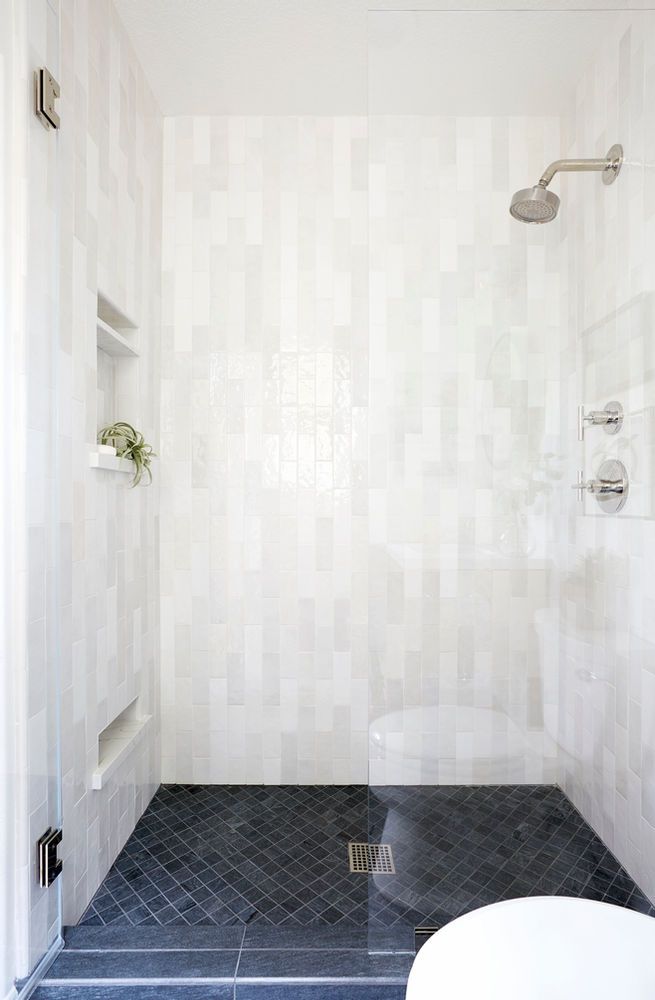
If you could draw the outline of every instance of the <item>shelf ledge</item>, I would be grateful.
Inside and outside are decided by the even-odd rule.
[[[97,337],[97,347],[110,356],[138,358],[140,353],[132,346],[124,336],[99,317],[98,316],[96,321]]]
[[[139,324],[131,318],[120,308],[116,304],[108,295],[98,289],[97,298],[97,315],[111,327],[121,329],[129,329],[134,330],[138,329]]]
[[[125,720],[119,718],[102,732],[99,738],[98,747],[98,764],[92,773],[92,789],[101,790],[120,766],[143,740],[152,718],[149,714],[141,718]]]
[[[135,467],[134,462],[130,459],[120,457],[100,452],[96,449],[91,448],[89,452],[89,467],[96,468],[116,472],[134,475],[135,471]]]

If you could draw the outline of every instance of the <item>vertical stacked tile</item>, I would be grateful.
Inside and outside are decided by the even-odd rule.
[[[561,472],[557,467],[559,278],[558,235],[553,229],[520,227],[508,217],[511,192],[541,170],[559,144],[559,119],[380,116],[370,122],[371,399],[370,403],[369,636],[371,707],[381,745],[372,762],[373,783],[462,783],[550,781],[554,776],[556,754],[544,729],[545,706],[552,699],[550,657],[539,648],[537,623],[554,605],[548,514]]]
[[[129,491],[125,478],[88,468],[88,451],[97,435],[97,357],[95,324],[98,288],[139,323],[140,357],[119,403],[121,417],[133,421],[158,450],[158,366],[161,272],[161,115],[110,0],[79,0],[61,5],[61,118],[59,176],[61,184],[59,397],[60,447],[60,633],[62,692],[63,847],[64,922],[75,922],[132,830],[159,782],[159,723],[101,791],[91,790],[91,774],[97,762],[99,732],[137,696],[141,713],[158,716],[158,466],[153,487]]]
[[[561,511],[560,639],[559,643],[560,687],[559,715],[560,781],[577,806],[652,899],[655,894],[655,628],[653,615],[655,584],[650,555],[655,544],[652,450],[655,382],[652,353],[652,326],[655,285],[655,180],[652,169],[655,83],[655,23],[650,12],[617,15],[604,47],[580,79],[574,106],[564,121],[564,153],[569,155],[602,156],[615,141],[624,144],[626,160],[616,184],[606,189],[596,177],[569,177],[561,184],[567,207],[562,219],[570,293],[562,314],[563,343],[561,377],[565,400],[563,419],[567,480],[573,482],[580,467],[591,477],[605,457],[620,457],[628,468],[631,484],[628,505],[616,516],[601,513],[592,498],[583,507],[566,500]],[[607,437],[600,428],[587,431],[584,447],[576,443],[575,413],[578,402],[597,409],[613,399],[621,402],[627,416],[617,437]]]
[[[365,576],[367,360],[367,155],[365,118],[170,118],[165,125],[164,208],[164,294],[166,322],[162,342],[162,614],[163,776],[167,781],[307,783],[365,781],[367,712]]]

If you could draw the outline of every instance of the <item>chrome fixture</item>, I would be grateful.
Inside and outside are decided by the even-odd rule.
[[[55,100],[60,97],[60,86],[47,68],[43,67],[35,71],[34,77],[35,81],[35,112],[46,130],[60,128],[60,118],[55,108]]]
[[[603,159],[564,159],[556,160],[548,166],[535,186],[516,192],[511,199],[510,214],[519,221],[531,224],[542,224],[553,220],[558,213],[560,200],[556,193],[546,190],[557,172],[575,172],[598,171],[602,172],[602,180],[605,185],[612,184],[618,175],[624,158],[623,147],[619,144],[614,144]]]
[[[348,842],[349,868],[350,873],[366,873],[396,875],[391,845],[387,844],[374,844],[366,842]]]
[[[37,843],[37,865],[39,877],[39,885],[43,888],[49,887],[62,871],[63,861],[57,857],[57,849],[63,838],[62,830],[49,827]]]
[[[602,426],[606,434],[613,435],[617,433],[621,429],[623,422],[623,409],[620,403],[616,401],[611,401],[601,410],[592,410],[586,415],[584,411],[584,405],[578,406],[578,441],[584,441],[585,437],[585,425],[596,426]]]
[[[546,190],[545,186],[538,185],[531,188],[520,190],[513,195],[510,206],[510,213],[516,220],[531,224],[542,224],[553,220],[557,215],[560,203],[559,197],[553,192]]]
[[[623,463],[615,459],[608,459],[602,463],[598,471],[598,478],[585,481],[583,471],[578,472],[578,482],[571,487],[578,491],[578,499],[583,502],[585,492],[593,494],[602,510],[607,513],[615,513],[621,510],[627,500],[629,489],[629,483],[627,471]]]

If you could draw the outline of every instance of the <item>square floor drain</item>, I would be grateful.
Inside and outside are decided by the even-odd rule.
[[[355,873],[390,874],[395,874],[395,870],[391,846],[384,844],[374,844],[355,842],[348,843],[350,872]]]

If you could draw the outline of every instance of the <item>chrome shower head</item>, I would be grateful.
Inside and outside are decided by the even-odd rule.
[[[510,214],[519,221],[530,224],[542,224],[552,221],[557,215],[560,203],[560,199],[557,195],[538,184],[531,188],[520,190],[513,195],[510,206]]]
[[[555,174],[559,172],[571,172],[594,171],[601,172],[604,185],[611,185],[616,179],[620,171],[624,158],[622,145],[614,144],[603,159],[566,159],[553,161],[544,172],[537,185],[531,188],[520,190],[513,195],[510,206],[510,214],[519,221],[530,224],[541,224],[552,221],[557,215],[560,203],[559,197],[547,189]]]

